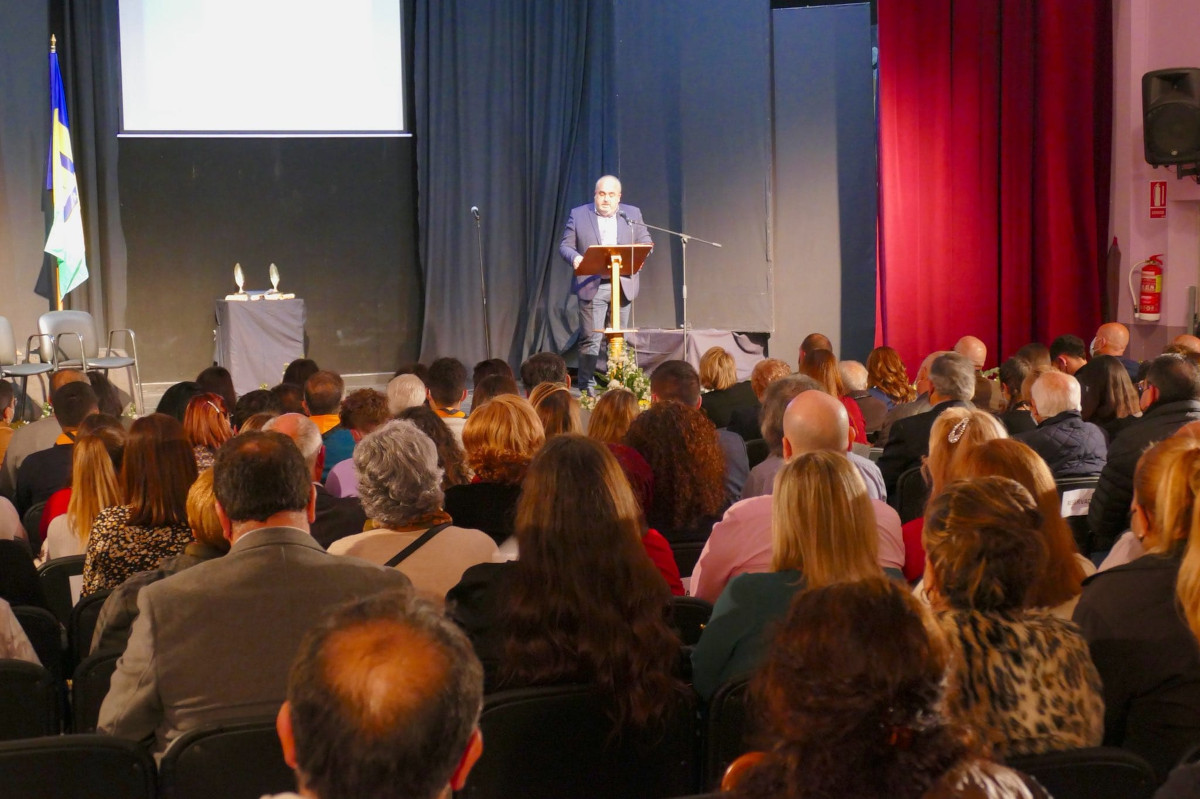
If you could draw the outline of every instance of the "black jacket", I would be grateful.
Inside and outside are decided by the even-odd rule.
[[[953,407],[971,408],[970,403],[954,400],[939,403],[929,411],[898,420],[893,424],[885,446],[877,465],[882,473],[889,498],[894,497],[897,480],[908,469],[920,465],[922,457],[928,454],[932,426],[943,411]]]
[[[1083,421],[1079,411],[1065,411],[1043,421],[1035,430],[1015,435],[1015,439],[1023,442],[1036,451],[1048,465],[1055,479],[1098,475],[1104,467],[1107,457],[1107,442],[1103,431],[1096,425]]]
[[[1116,538],[1128,528],[1130,506],[1133,490],[1133,475],[1138,459],[1149,446],[1170,436],[1183,425],[1200,419],[1200,400],[1183,400],[1154,405],[1138,420],[1129,424],[1109,445],[1107,462],[1100,475],[1099,485],[1092,499],[1087,520],[1094,537],[1096,552],[1110,549]]]

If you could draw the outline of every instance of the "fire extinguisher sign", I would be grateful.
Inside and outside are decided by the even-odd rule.
[[[1150,181],[1150,194],[1149,215],[1151,219],[1162,219],[1166,217],[1167,180],[1157,180],[1155,181]]]

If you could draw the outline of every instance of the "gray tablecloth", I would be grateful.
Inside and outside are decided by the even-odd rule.
[[[306,317],[305,302],[299,299],[248,302],[217,300],[215,306],[217,328],[215,362],[230,370],[235,390],[239,395],[259,388],[264,384],[269,387],[278,383],[288,363],[304,355],[304,328]]]
[[[763,358],[763,348],[750,340],[747,336],[724,330],[710,329],[691,330],[686,337],[686,352],[684,331],[675,329],[641,329],[626,336],[627,342],[635,349],[638,365],[649,375],[659,363],[668,360],[686,360],[699,370],[700,356],[712,346],[721,346],[735,358],[739,380],[748,379],[755,364]]]

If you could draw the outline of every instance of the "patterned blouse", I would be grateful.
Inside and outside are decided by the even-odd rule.
[[[188,524],[179,524],[150,528],[129,524],[130,508],[126,506],[114,506],[101,511],[97,517],[88,539],[82,589],[82,597],[104,589],[115,588],[133,574],[155,568],[163,558],[181,554],[188,543],[194,539]]]
[[[215,454],[213,450],[196,444],[193,448],[193,453],[198,472],[212,467],[215,461]]]

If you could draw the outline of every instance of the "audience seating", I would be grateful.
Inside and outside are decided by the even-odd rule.
[[[7,317],[0,316],[0,378],[7,377],[21,378],[21,395],[24,399],[24,404],[28,405],[27,382],[29,377],[42,375],[53,371],[54,365],[48,362],[33,362],[29,360],[33,352],[32,343],[39,333],[29,337],[26,346],[26,357],[24,362],[18,362],[15,339],[11,324]],[[22,407],[18,413],[17,418],[25,418],[26,407]]]
[[[1063,515],[1071,530],[1080,553],[1086,556],[1092,552],[1092,537],[1088,522],[1088,513],[1092,496],[1099,483],[1099,475],[1088,477],[1062,478],[1055,481],[1061,503],[1068,492],[1072,492],[1070,506],[1064,504],[1062,508]]]
[[[115,671],[121,652],[98,652],[83,659],[74,671],[71,687],[71,729],[76,733],[90,733],[96,731],[100,709],[103,701],[108,692],[112,676]]]
[[[908,469],[900,475],[897,481],[893,506],[897,509],[902,524],[923,516],[925,505],[928,499],[929,488],[920,466]]]
[[[0,741],[58,734],[60,730],[59,699],[59,685],[50,672],[42,666],[19,660],[0,660]],[[11,798],[5,779],[0,775],[0,785],[4,788],[2,792],[6,799]]]
[[[43,608],[23,605],[12,606],[13,612],[45,668],[50,672],[56,682],[60,683],[65,679],[64,660],[64,635],[62,627],[53,614]]]
[[[749,468],[753,468],[766,460],[770,453],[768,445],[764,439],[759,438],[750,440],[745,442]]]
[[[23,528],[27,531],[39,531],[41,520],[47,503],[43,501],[35,504],[29,507],[22,516],[21,520]]]
[[[202,728],[190,731],[174,741],[161,760],[159,767],[160,799],[253,799],[295,789],[295,775],[284,761],[273,718],[266,720]]]
[[[101,735],[73,735],[48,737],[0,743],[0,778],[4,799],[155,799],[155,774],[153,761],[147,752],[135,743]]]
[[[84,569],[85,555],[72,555],[46,561],[38,569],[38,577],[44,591],[49,608],[63,625],[69,624],[72,610],[76,602],[76,594],[71,585],[71,577],[81,578]]]
[[[611,736],[611,724],[602,701],[587,686],[556,686],[502,691],[486,697],[480,724],[485,742],[484,751],[459,796],[471,799],[552,799],[596,799],[681,796],[695,792],[697,777],[697,724],[694,700],[682,705],[669,727],[653,746],[638,735]]]
[[[38,321],[39,331],[42,335],[41,344],[41,360],[53,362],[54,371],[63,368],[78,368],[84,371],[108,371],[112,369],[129,369],[130,394],[134,399],[138,415],[144,414],[144,403],[138,365],[135,334],[130,328],[109,330],[105,356],[100,356],[93,317],[86,311],[70,310],[66,311],[53,311],[42,314]],[[116,333],[124,334],[130,355],[113,355],[113,338]]]
[[[686,578],[691,575],[705,545],[705,541],[690,541],[670,544],[681,578]]]
[[[112,593],[112,589],[104,589],[81,599],[72,609],[67,627],[69,664],[71,670],[90,654],[92,639],[98,619],[107,597]]]
[[[878,462],[883,452],[883,447],[873,446],[869,448],[867,456],[870,461],[874,462]]]
[[[1158,783],[1153,768],[1141,757],[1129,751],[1107,747],[1096,747],[1030,756],[1009,758],[1007,765],[1037,779],[1055,799],[1151,799]]]
[[[672,626],[679,634],[683,644],[687,646],[695,646],[704,627],[711,617],[713,608],[712,604],[700,598],[684,596],[677,596],[672,598]]]
[[[709,702],[705,735],[704,774],[702,787],[718,788],[729,764],[751,749],[749,738],[751,733],[749,679],[745,677],[732,680],[719,687]]]

